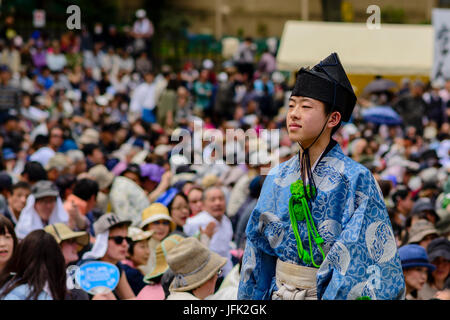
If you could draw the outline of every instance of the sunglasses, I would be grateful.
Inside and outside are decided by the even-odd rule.
[[[218,278],[219,277],[223,274],[223,270],[221,269],[219,269],[217,273]]]
[[[153,224],[158,225],[162,224],[163,225],[170,225],[170,221],[166,220],[161,220],[153,222]]]
[[[112,236],[114,237],[110,237],[107,239],[111,239],[118,245],[122,244],[125,239],[128,244],[129,244],[133,241],[132,240],[130,237],[116,236]]]

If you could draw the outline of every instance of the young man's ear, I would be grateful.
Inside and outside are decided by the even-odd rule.
[[[329,119],[328,124],[329,127],[333,127],[337,126],[340,122],[341,120],[341,116],[340,112],[336,111],[332,113]]]

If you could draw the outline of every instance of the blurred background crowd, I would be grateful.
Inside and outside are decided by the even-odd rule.
[[[88,259],[103,259],[119,265],[127,280],[121,280],[113,298],[126,299],[136,297],[151,299],[167,299],[172,278],[166,257],[166,247],[180,242],[183,237],[193,237],[227,261],[213,288],[217,299],[236,299],[240,260],[246,242],[245,227],[259,196],[264,179],[263,169],[270,168],[272,163],[285,161],[298,152],[298,146],[289,140],[285,124],[287,104],[294,77],[277,69],[276,58],[277,46],[269,42],[263,53],[257,55],[256,45],[250,36],[242,40],[230,58],[219,64],[208,58],[186,62],[181,68],[157,62],[152,53],[153,26],[143,9],[136,11],[136,21],[127,33],[117,33],[113,27],[102,33],[97,27],[52,38],[40,31],[33,32],[28,38],[15,31],[13,17],[6,17],[0,32],[0,214],[6,217],[0,221],[0,285],[7,284],[10,268],[22,268],[24,280],[32,263],[22,261],[36,238],[45,243],[46,234],[34,232],[44,228],[56,238],[64,258],[63,267]],[[446,81],[425,83],[417,79],[403,79],[401,86],[379,76],[360,93],[351,121],[343,124],[334,137],[348,156],[369,168],[377,180],[384,197],[398,247],[407,247],[400,257],[406,261],[425,258],[428,264],[404,264],[408,299],[448,298],[450,246],[450,73]],[[222,159],[213,150],[217,144],[227,144],[226,138],[214,141],[206,129],[216,129],[224,133],[228,129],[256,129],[256,136],[225,150]],[[206,130],[200,145],[185,135],[181,141],[172,138],[184,130],[193,133],[195,123]],[[276,149],[271,148],[273,142],[259,134],[264,129],[278,129],[280,134]],[[98,256],[95,243],[109,231],[108,249]],[[120,220],[109,224],[102,220],[110,212]],[[188,152],[182,155],[171,152],[181,143]],[[36,263],[50,263],[43,260],[44,248],[35,255]],[[64,295],[51,287],[50,297],[63,299]],[[202,164],[193,164],[194,154],[200,154]],[[244,161],[229,163],[224,160],[226,156]],[[69,242],[76,249],[64,249]],[[56,273],[57,264],[48,273]],[[35,298],[44,298],[38,291]]]

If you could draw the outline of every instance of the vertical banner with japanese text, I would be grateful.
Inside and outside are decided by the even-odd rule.
[[[432,21],[434,32],[434,58],[431,78],[434,80],[445,80],[446,78],[450,78],[450,9],[433,9],[432,14]]]

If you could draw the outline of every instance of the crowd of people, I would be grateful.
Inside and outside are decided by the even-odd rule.
[[[98,23],[92,32],[85,27],[80,34],[68,33],[51,40],[38,30],[25,40],[15,31],[13,20],[7,19],[0,36],[0,299],[170,299],[237,299],[241,260],[246,241],[246,225],[259,197],[268,168],[295,155],[300,147],[289,140],[285,122],[291,83],[276,67],[275,52],[269,49],[256,62],[256,50],[251,38],[246,38],[231,58],[219,66],[207,58],[198,66],[188,61],[180,71],[168,65],[156,65],[152,59],[151,36],[154,30],[144,11],[137,11],[137,25],[125,35],[119,35],[113,26],[106,33]],[[405,78],[401,88],[368,93],[360,96],[350,122],[343,124],[333,137],[348,156],[370,169],[383,194],[402,262],[408,299],[450,299],[449,269],[450,265],[450,78],[446,82],[425,83]],[[117,265],[121,277],[115,290],[108,293],[88,294],[66,279],[69,266],[82,264],[88,261],[103,261]],[[362,111],[377,105],[390,105],[404,120],[396,126],[365,121]],[[256,129],[257,135],[231,145],[225,131],[245,132]],[[265,129],[278,129],[279,135],[275,150],[271,139],[259,133]],[[200,144],[189,136],[174,140],[183,132],[194,134],[198,124],[203,129]],[[226,147],[223,156],[214,150],[220,145]],[[201,163],[194,163],[195,155],[200,155]],[[181,144],[185,153],[175,153]],[[212,139],[219,131],[223,139]]]

